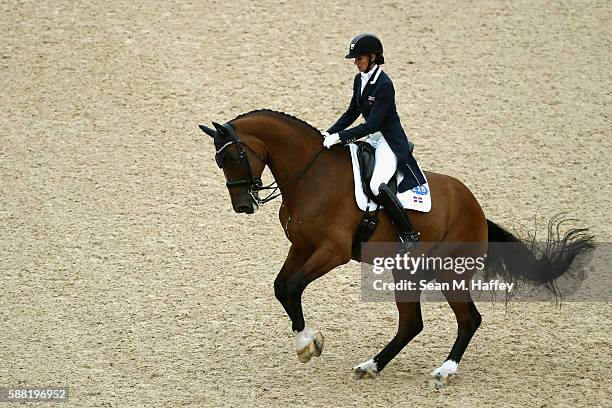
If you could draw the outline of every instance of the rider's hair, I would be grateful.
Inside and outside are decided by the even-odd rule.
[[[374,63],[380,65],[384,64],[384,58],[382,53],[377,53],[375,59],[374,58]]]

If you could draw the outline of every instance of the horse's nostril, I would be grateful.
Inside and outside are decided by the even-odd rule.
[[[239,206],[236,211],[238,213],[242,213],[251,214],[254,212],[252,206],[242,205],[243,206]]]

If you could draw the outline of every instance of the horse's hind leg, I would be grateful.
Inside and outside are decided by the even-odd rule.
[[[469,291],[458,291],[448,290],[443,292],[456,317],[458,328],[456,340],[445,362],[431,373],[434,378],[434,384],[437,388],[443,385],[449,376],[455,374],[459,363],[471,339],[481,323],[481,316],[472,300]]]
[[[423,330],[423,324],[420,303],[418,299],[420,293],[415,294],[416,302],[396,302],[399,313],[399,325],[397,333],[388,345],[378,354],[374,358],[367,361],[354,367],[354,377],[358,379],[373,378],[417,335]]]

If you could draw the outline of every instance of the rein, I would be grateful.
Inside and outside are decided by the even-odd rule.
[[[298,171],[294,176],[284,183],[279,186],[276,180],[266,186],[255,184],[252,185],[249,192],[258,205],[262,205],[273,200],[281,195],[280,189],[285,187],[296,181],[304,175],[323,151],[326,150],[324,146],[320,150],[311,157],[302,170]],[[259,160],[266,164],[266,162],[259,156],[247,145],[240,142],[238,142],[252,152]],[[273,190],[264,198],[259,198],[257,193],[264,190]]]

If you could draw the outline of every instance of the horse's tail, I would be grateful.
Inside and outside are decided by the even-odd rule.
[[[526,281],[538,285],[543,285],[552,291],[555,296],[560,295],[554,281],[568,271],[576,256],[589,252],[594,248],[593,236],[588,234],[588,228],[571,229],[561,238],[559,230],[563,223],[576,220],[563,219],[563,213],[551,218],[548,225],[548,235],[546,241],[542,242],[536,241],[536,235],[530,235],[525,239],[518,238],[510,232],[491,221],[487,219],[488,235],[489,247],[485,272],[485,278],[498,277],[508,282]],[[502,245],[497,243],[511,243],[511,245]]]

